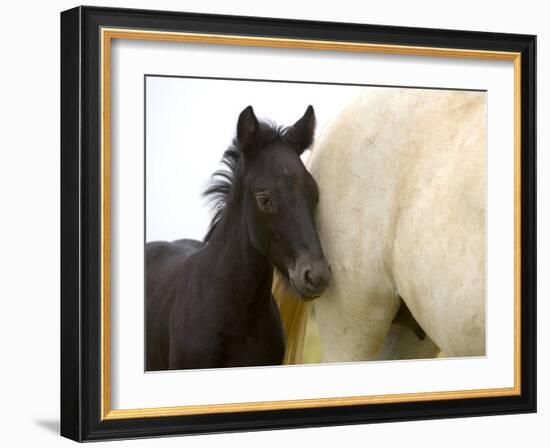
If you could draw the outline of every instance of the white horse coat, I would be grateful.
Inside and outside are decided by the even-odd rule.
[[[369,88],[337,116],[318,138],[308,162],[309,168],[321,189],[317,220],[321,241],[333,274],[330,287],[314,304],[321,336],[323,362],[366,360],[393,356],[380,352],[402,297],[417,321],[434,343],[448,356],[484,355],[485,351],[485,221],[486,175],[486,96],[481,92],[389,88]]]

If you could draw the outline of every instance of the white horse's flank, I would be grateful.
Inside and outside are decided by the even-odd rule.
[[[447,356],[483,355],[485,351],[485,298],[486,96],[481,92],[388,88],[369,88],[337,116],[318,139],[307,165],[321,188],[317,220],[322,244],[333,271],[331,286],[314,304],[322,340],[322,361],[327,362],[395,358],[394,347],[383,347],[401,298],[405,301],[413,316],[436,346],[427,338],[419,353],[436,355],[438,346]],[[393,344],[402,335],[395,333]]]

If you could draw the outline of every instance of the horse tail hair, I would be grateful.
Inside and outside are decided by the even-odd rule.
[[[302,363],[304,345],[306,330],[310,308],[310,304],[302,300],[289,285],[287,280],[275,269],[272,287],[272,292],[279,309],[286,339],[286,346],[284,364],[298,364]]]

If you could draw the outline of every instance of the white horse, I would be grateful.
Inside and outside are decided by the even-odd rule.
[[[486,96],[481,92],[388,88],[368,88],[347,107],[325,128],[316,142],[308,163],[310,171],[319,184],[320,194],[317,219],[319,234],[327,258],[332,266],[332,280],[329,289],[314,303],[321,339],[323,362],[359,361],[377,359],[436,357],[440,350],[448,356],[475,356],[485,354],[485,209],[486,187]],[[278,294],[288,339],[287,362],[300,362],[308,305]],[[413,335],[411,328],[394,321],[403,300],[414,322],[429,336],[422,341]]]

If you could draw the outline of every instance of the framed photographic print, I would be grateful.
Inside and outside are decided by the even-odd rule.
[[[532,412],[536,411],[536,267],[535,36],[88,7],[79,7],[61,13],[61,274],[61,434],[77,441]]]

